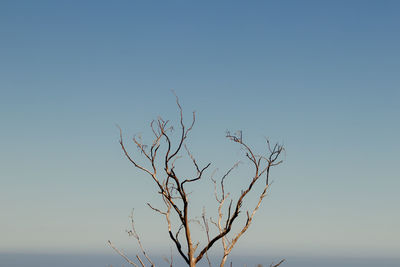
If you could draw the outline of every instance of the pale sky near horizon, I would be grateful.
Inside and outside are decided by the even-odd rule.
[[[132,168],[119,147],[117,123],[122,127],[128,140],[135,133],[147,134],[149,122],[159,115],[175,121],[178,115],[171,88],[179,95],[188,121],[192,110],[197,112],[197,120],[190,143],[200,163],[212,162],[214,167],[227,168],[237,159],[243,159],[239,149],[224,139],[225,130],[242,130],[247,142],[262,152],[264,137],[283,143],[286,149],[284,164],[273,172],[273,185],[251,228],[239,243],[237,251],[260,255],[266,251],[281,255],[397,257],[400,250],[399,178],[400,94],[400,2],[392,1],[0,1],[0,213],[0,252],[68,253],[73,252],[111,252],[105,243],[109,238],[127,250],[133,243],[124,233],[131,209],[135,208],[138,228],[147,247],[169,253],[169,242],[163,218],[148,209],[144,202],[155,201],[155,188],[145,175]],[[199,215],[203,204],[213,209],[213,200],[203,199],[195,206]],[[212,185],[204,182],[194,192],[212,191]]]

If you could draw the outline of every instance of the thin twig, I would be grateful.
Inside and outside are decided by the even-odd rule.
[[[112,244],[110,240],[108,240],[108,244],[122,257],[130,264],[136,267],[140,267],[139,266],[129,259],[123,252],[118,249]]]

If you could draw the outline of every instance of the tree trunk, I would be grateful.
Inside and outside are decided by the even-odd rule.
[[[190,267],[195,267],[196,266],[195,259],[196,258],[191,258],[190,261]]]

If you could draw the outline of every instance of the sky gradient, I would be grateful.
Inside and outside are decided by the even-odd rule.
[[[272,172],[274,183],[252,226],[238,244],[237,252],[261,255],[267,251],[273,255],[368,257],[397,257],[400,250],[399,176],[400,124],[400,52],[399,19],[400,5],[398,1],[80,1],[1,1],[0,6],[0,183],[0,253],[99,253],[110,252],[105,242],[112,238],[121,248],[136,247],[125,235],[130,209],[135,208],[138,228],[147,247],[168,254],[170,245],[162,218],[147,208],[145,202],[157,201],[154,186],[146,176],[134,169],[124,157],[118,143],[118,123],[128,139],[137,133],[149,134],[148,123],[159,115],[176,122],[178,114],[171,88],[178,93],[188,121],[192,110],[197,111],[197,122],[189,143],[199,161],[224,170],[243,156],[238,148],[224,138],[226,130],[242,130],[245,140],[259,151],[263,151],[265,137],[284,144],[286,151],[284,164]],[[205,181],[193,192],[207,192],[213,186]],[[194,205],[200,215],[203,204],[213,209],[213,201]]]

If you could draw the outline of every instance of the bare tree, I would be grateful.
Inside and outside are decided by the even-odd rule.
[[[154,138],[150,146],[145,145],[141,138],[134,137],[133,141],[147,164],[140,164],[128,152],[123,140],[122,131],[120,127],[120,145],[127,159],[137,168],[149,175],[156,185],[159,194],[165,205],[164,209],[157,208],[148,203],[147,204],[151,209],[165,217],[170,239],[183,259],[190,267],[194,267],[201,260],[205,257],[211,267],[208,251],[218,242],[222,243],[223,253],[219,266],[224,266],[228,256],[239,239],[247,230],[251,224],[255,215],[267,193],[270,183],[270,176],[271,168],[281,163],[280,156],[284,150],[283,146],[277,144],[273,145],[266,139],[266,155],[257,155],[243,140],[241,131],[234,134],[227,132],[226,137],[241,147],[244,152],[246,158],[252,166],[252,170],[249,175],[248,182],[245,188],[241,190],[236,199],[231,197],[225,186],[228,176],[238,167],[239,162],[235,163],[218,181],[211,174],[211,179],[214,186],[214,193],[217,204],[217,219],[207,218],[204,210],[201,217],[207,239],[201,247],[199,242],[193,240],[191,222],[194,220],[189,217],[190,206],[189,201],[190,195],[186,187],[203,178],[205,171],[209,168],[211,163],[200,166],[187,146],[187,139],[194,126],[196,119],[195,113],[192,114],[192,121],[188,126],[184,122],[183,111],[177,96],[176,103],[179,110],[179,135],[175,145],[173,135],[173,127],[169,125],[169,121],[161,118],[152,121],[150,125]],[[238,220],[243,209],[243,202],[248,195],[256,193],[255,187],[261,188],[256,206],[245,212],[246,216],[244,225],[238,228],[237,232],[231,231]],[[176,161],[185,155],[191,160],[196,176],[189,178],[184,178],[177,174],[175,167]],[[142,247],[140,239],[135,230],[132,216],[132,229],[130,233],[138,242],[142,253],[153,267],[154,265]],[[109,241],[111,246],[132,265],[139,266],[129,259]],[[145,266],[143,261],[137,254],[137,259],[141,266]],[[177,223],[170,219],[172,214],[177,217]],[[211,231],[209,222],[215,226],[215,231]],[[271,266],[279,266],[283,261]],[[172,257],[169,265],[172,265]]]

